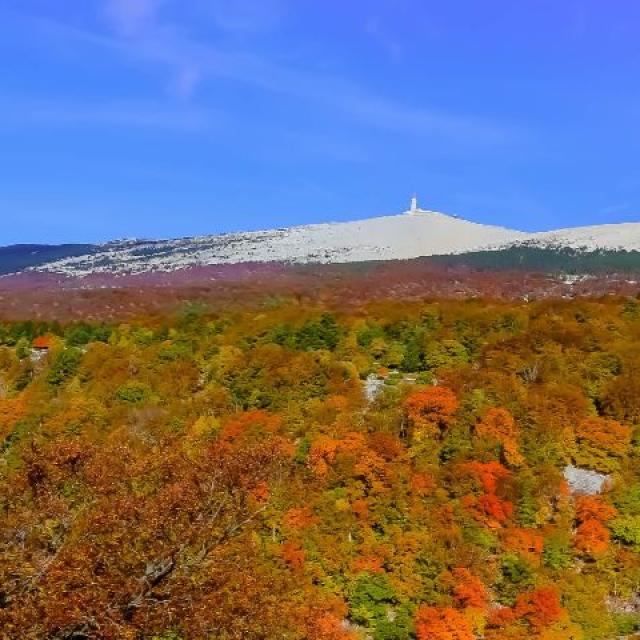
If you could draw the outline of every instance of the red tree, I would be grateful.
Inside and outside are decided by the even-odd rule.
[[[413,393],[406,398],[404,405],[405,415],[409,424],[414,430],[414,437],[421,439],[425,437],[435,437],[441,435],[451,424],[458,407],[458,401],[453,391],[447,387],[434,386]]]
[[[444,608],[421,606],[418,610],[415,617],[415,629],[418,640],[474,640],[474,635],[469,623],[462,613],[452,608]]]

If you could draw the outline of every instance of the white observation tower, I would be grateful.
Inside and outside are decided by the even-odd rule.
[[[411,199],[410,203],[410,207],[409,209],[406,213],[410,215],[415,215],[423,212],[423,211],[418,205],[417,195],[414,194]]]

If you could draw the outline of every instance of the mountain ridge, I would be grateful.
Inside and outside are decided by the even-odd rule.
[[[577,252],[619,251],[640,252],[640,222],[583,226],[531,233],[494,225],[481,224],[443,213],[419,209],[414,201],[410,210],[404,213],[380,216],[345,222],[319,223],[282,228],[158,240],[128,239],[93,245],[25,245],[39,247],[38,251],[16,258],[18,244],[0,249],[0,274],[25,271],[47,272],[74,277],[82,277],[98,273],[129,274],[159,271],[166,272],[193,267],[254,262],[309,263],[328,264],[411,259],[420,257],[476,255],[480,253],[505,252],[517,247],[556,251],[570,249]],[[3,261],[5,256],[11,256],[10,264],[20,267],[11,271]]]

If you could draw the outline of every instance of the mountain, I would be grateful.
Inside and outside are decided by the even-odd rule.
[[[420,211],[415,213],[378,217],[353,222],[318,224],[273,230],[155,241],[122,241],[95,246],[81,255],[77,253],[34,265],[33,269],[75,276],[83,276],[95,273],[138,273],[148,271],[169,271],[194,266],[257,262],[338,263],[401,259],[476,251],[526,239],[528,234],[499,227],[479,224],[436,212]]]
[[[619,223],[569,228],[546,232],[531,234],[526,243],[531,246],[546,247],[563,247],[585,251],[608,250],[640,251],[640,223]]]
[[[17,272],[67,257],[85,255],[94,250],[94,246],[89,244],[72,244],[54,245],[32,244],[18,244],[0,248],[0,275]]]
[[[413,203],[412,209],[402,214],[377,217],[351,222],[316,224],[280,229],[163,240],[126,240],[97,245],[26,246],[0,249],[0,273],[28,270],[71,276],[86,276],[94,274],[129,274],[172,271],[209,265],[276,262],[285,263],[349,263],[397,260],[434,256],[449,256],[445,261],[485,268],[519,268],[544,270],[552,264],[558,270],[569,270],[579,264],[588,270],[605,264],[614,269],[620,264],[626,270],[640,270],[640,223],[612,224],[536,233],[529,233],[472,222],[438,212],[421,210]]]

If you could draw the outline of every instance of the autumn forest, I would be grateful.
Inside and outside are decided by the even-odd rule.
[[[0,638],[12,640],[478,640],[604,640],[635,637],[640,627],[640,300],[611,297],[567,300],[390,300],[346,306],[271,297],[251,308],[230,304],[224,309],[192,301],[169,313],[104,321],[0,321]]]

